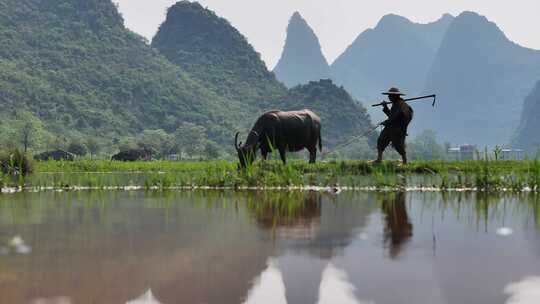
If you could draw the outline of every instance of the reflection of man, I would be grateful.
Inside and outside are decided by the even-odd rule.
[[[377,144],[378,156],[374,163],[378,163],[382,161],[384,151],[390,143],[401,156],[404,164],[407,164],[406,147],[405,141],[407,134],[407,128],[413,117],[413,109],[400,97],[406,94],[402,94],[398,88],[392,88],[387,92],[383,93],[383,95],[387,95],[392,104],[390,110],[385,103],[384,106],[383,111],[388,117],[388,119],[381,123],[384,127],[384,128],[379,137]]]
[[[391,258],[397,258],[405,245],[413,235],[413,227],[409,220],[405,199],[406,197],[406,192],[400,192],[396,194],[395,199],[385,198],[383,201],[382,208],[385,218],[386,225],[384,229],[384,236],[385,242],[388,246],[389,250],[389,254]]]

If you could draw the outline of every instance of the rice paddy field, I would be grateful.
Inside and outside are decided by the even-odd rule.
[[[540,162],[535,160],[529,161],[419,161],[405,165],[391,160],[376,166],[366,161],[330,161],[311,164],[301,160],[294,160],[285,165],[277,161],[258,162],[244,170],[238,170],[236,162],[228,161],[182,162],[162,161],[142,162],[120,162],[101,160],[79,160],[74,162],[56,161],[34,162],[33,173],[26,176],[14,175],[0,175],[0,183],[4,191],[59,189],[150,189],[156,190],[202,188],[218,188],[236,189],[240,188],[277,189],[333,188],[355,190],[426,190],[448,191],[453,190],[486,191],[538,191],[540,183]]]
[[[536,161],[415,162],[405,165],[391,161],[376,166],[364,161],[331,161],[312,164],[297,159],[286,165],[276,161],[258,162],[244,170],[238,170],[236,161],[196,162],[116,162],[97,160],[79,160],[72,162],[31,162],[32,174],[1,175],[0,217],[0,303],[218,303],[222,304],[427,303],[439,304],[458,303],[501,304],[540,303],[540,187],[540,164]]]

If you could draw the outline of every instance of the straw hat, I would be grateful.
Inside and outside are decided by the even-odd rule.
[[[384,95],[395,95],[402,96],[407,95],[403,93],[398,89],[399,88],[393,87],[391,88],[386,92],[381,93]]]

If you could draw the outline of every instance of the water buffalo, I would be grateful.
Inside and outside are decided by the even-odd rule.
[[[265,160],[270,152],[275,149],[279,151],[280,156],[284,164],[286,163],[286,151],[294,152],[303,150],[304,148],[308,150],[310,154],[310,163],[315,163],[317,151],[317,143],[320,150],[322,151],[321,133],[321,120],[316,114],[309,110],[305,109],[300,111],[272,111],[265,113],[258,119],[248,135],[245,144],[238,143],[239,132],[235,137],[235,147],[238,153],[240,163],[240,167],[244,168],[255,160],[257,148],[261,150],[262,158]]]
[[[67,161],[72,161],[75,159],[75,155],[72,153],[62,150],[52,150],[54,151],[49,151],[38,154],[34,156],[34,159],[40,161],[54,160],[58,161],[62,160]]]
[[[150,149],[143,148],[141,149],[131,149],[123,151],[113,156],[112,156],[111,160],[116,161],[140,161],[138,160],[150,161],[154,152]]]

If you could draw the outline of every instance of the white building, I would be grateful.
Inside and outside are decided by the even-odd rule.
[[[504,148],[506,149],[502,149],[501,152],[500,159],[503,160],[524,160],[525,158],[525,151],[521,149],[516,149]]]
[[[464,144],[466,145],[461,145],[458,147],[449,148],[447,152],[451,160],[473,160],[477,159],[478,151],[476,146],[474,145]]]

